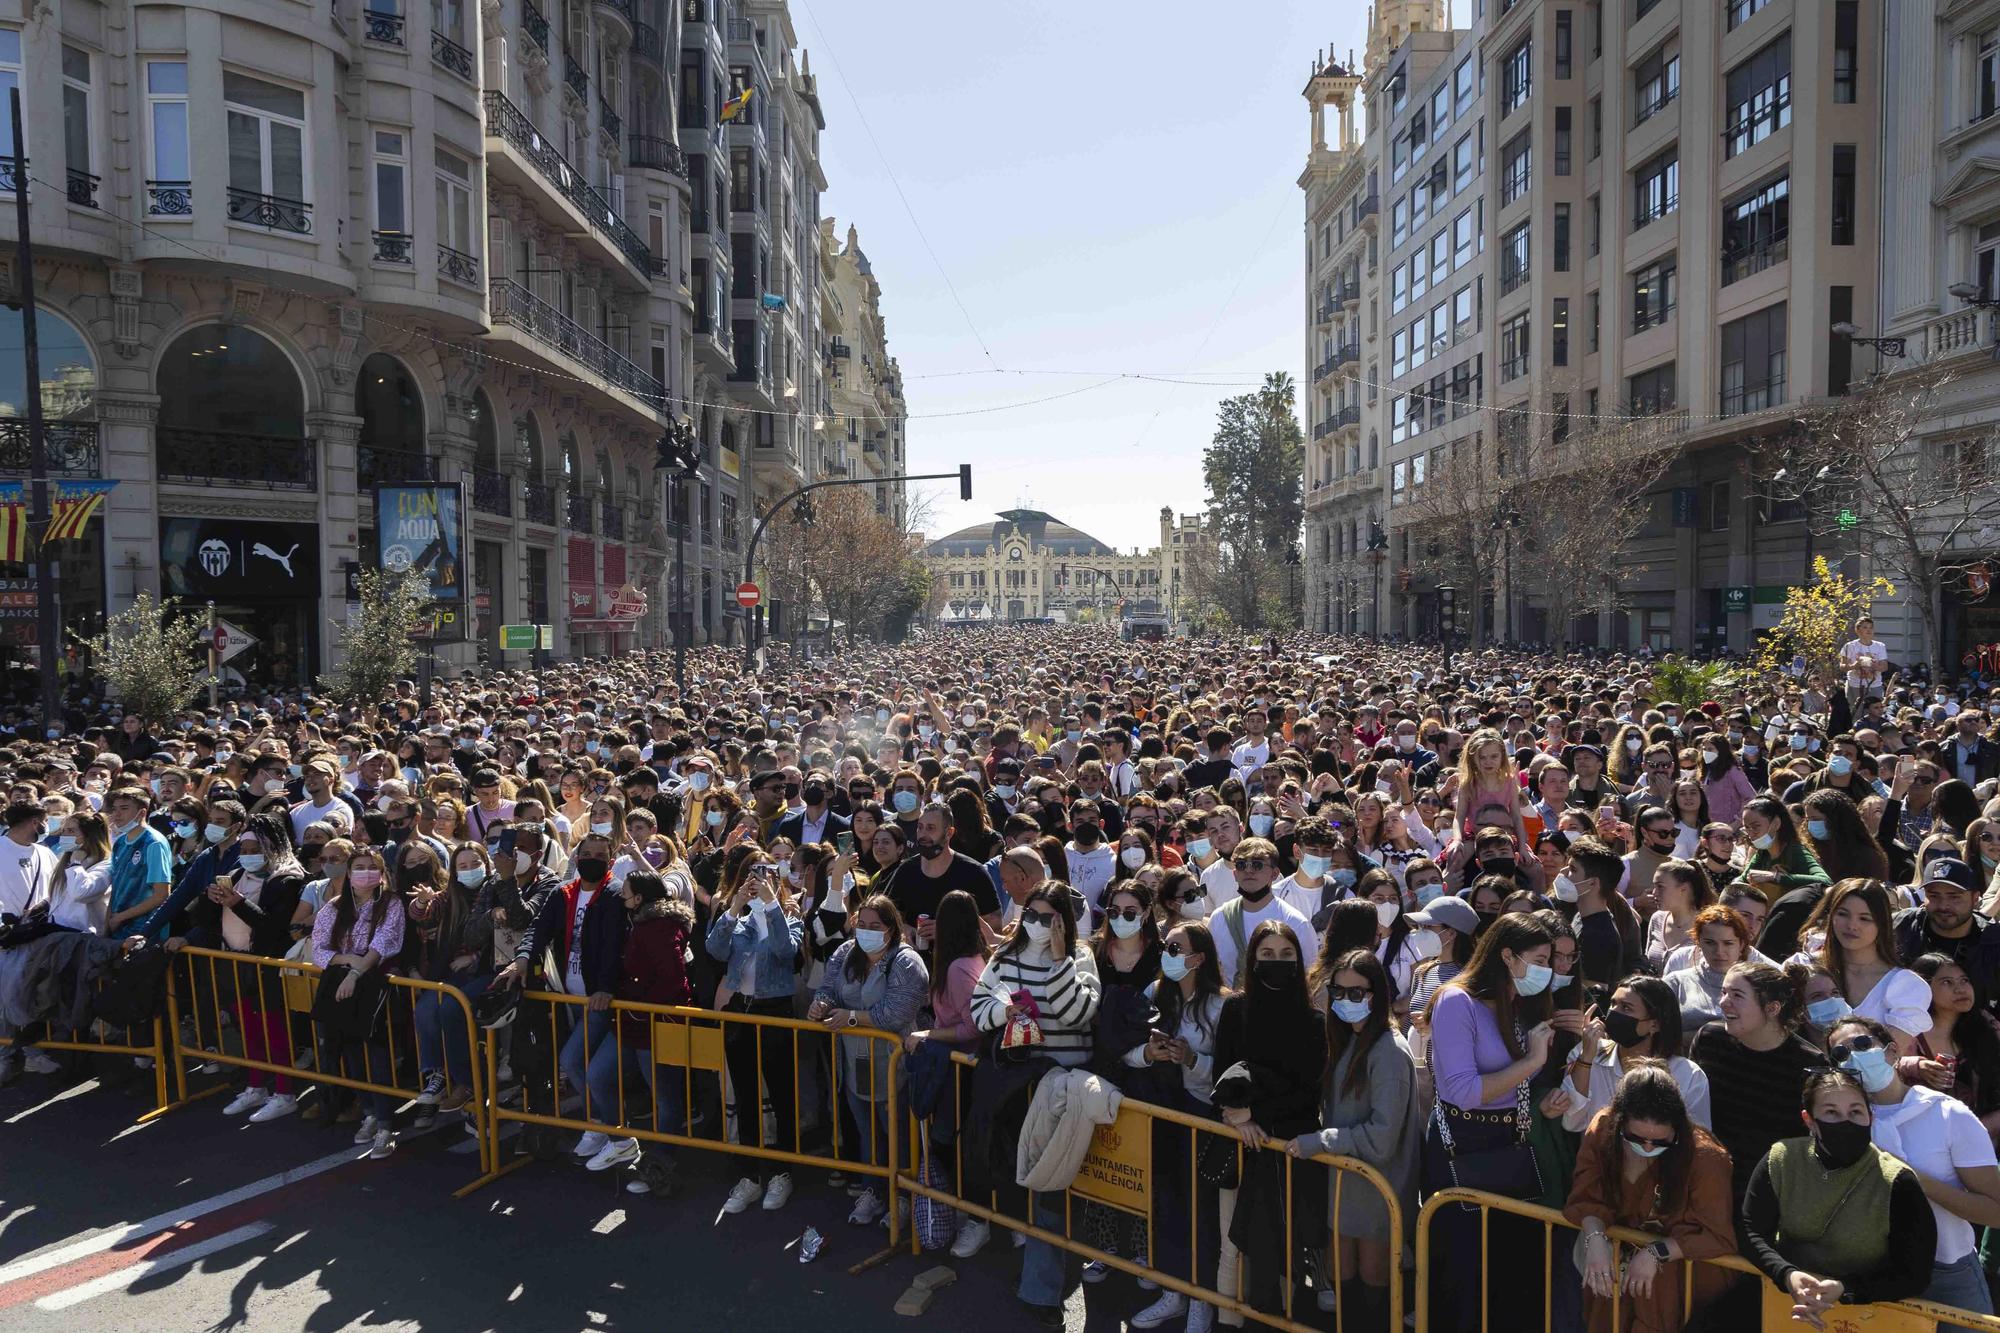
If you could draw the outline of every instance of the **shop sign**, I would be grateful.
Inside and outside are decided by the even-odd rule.
[[[160,522],[163,595],[193,601],[256,602],[317,600],[320,594],[319,533],[316,524],[249,521],[230,519],[163,518]]]
[[[460,496],[457,484],[428,484],[424,485],[387,485],[376,488],[376,532],[380,567],[386,570],[414,569],[427,576],[429,601],[454,602],[464,598]]]

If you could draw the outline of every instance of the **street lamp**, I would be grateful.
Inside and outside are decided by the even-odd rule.
[[[1443,652],[1443,673],[1448,674],[1450,670],[1453,632],[1455,627],[1456,605],[1456,589],[1448,585],[1440,585],[1436,590],[1438,601],[1439,631]]]
[[[1830,479],[1832,468],[1829,464],[1822,466],[1800,486],[1799,493],[1805,527],[1805,578],[1810,579],[1813,567],[1814,549],[1814,532],[1811,517],[1812,493]],[[1774,483],[1785,483],[1791,475],[1788,468],[1782,467],[1771,477]]]
[[[657,443],[654,470],[666,472],[668,484],[667,499],[669,518],[675,529],[675,556],[672,577],[672,605],[670,612],[673,634],[677,692],[686,695],[686,642],[692,625],[685,622],[685,550],[688,508],[685,502],[685,487],[698,476],[700,463],[699,443],[690,420],[683,417],[673,422]]]
[[[1501,634],[1505,642],[1511,644],[1514,638],[1512,620],[1511,558],[1512,532],[1522,524],[1522,516],[1508,500],[1503,500],[1491,521],[1492,530],[1503,533],[1503,553]]]
[[[1371,627],[1373,641],[1380,643],[1379,613],[1382,571],[1390,543],[1380,523],[1378,515],[1370,514],[1370,533],[1367,549],[1371,563]]]
[[[1873,348],[1880,356],[1895,359],[1903,359],[1907,354],[1907,339],[1901,336],[1881,337],[1862,336],[1859,326],[1847,321],[1838,321],[1830,326],[1832,332],[1846,338],[1849,342]]]

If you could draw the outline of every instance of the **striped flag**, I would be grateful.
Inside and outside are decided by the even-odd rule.
[[[90,519],[103,504],[106,492],[100,490],[76,496],[64,495],[54,501],[52,517],[43,539],[46,543],[81,537]]]
[[[755,92],[754,86],[747,86],[736,96],[726,101],[721,108],[718,115],[718,123],[730,123],[746,112]]]
[[[0,561],[23,562],[27,559],[28,515],[27,505],[23,502],[0,503]]]

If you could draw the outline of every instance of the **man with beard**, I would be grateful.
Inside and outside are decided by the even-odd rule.
[[[999,929],[1001,908],[992,882],[979,862],[950,848],[954,820],[948,807],[940,803],[925,807],[918,816],[912,855],[897,865],[880,890],[894,901],[906,925],[912,947],[928,954],[935,931],[935,916],[945,894],[957,889],[969,894],[990,926]]]

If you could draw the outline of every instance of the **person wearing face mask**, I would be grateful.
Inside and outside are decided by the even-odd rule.
[[[1828,1034],[1828,1053],[1835,1066],[1855,1076],[1872,1104],[1872,1142],[1889,1156],[1910,1166],[1920,1176],[1937,1224],[1937,1249],[1926,1299],[1976,1313],[1991,1314],[1994,1309],[1980,1261],[1974,1227],[2000,1226],[2000,1166],[1991,1136],[1971,1109],[1947,1092],[1906,1082],[1898,1067],[1899,1044],[1891,1030],[1872,1020],[1851,1016],[1838,1022]],[[1945,1324],[1946,1333],[1962,1333],[1956,1326]]]
[[[1427,1195],[1457,1184],[1454,1156],[1480,1152],[1494,1167],[1483,1187],[1514,1198],[1537,1198],[1544,1190],[1526,1139],[1531,1128],[1530,1082],[1544,1069],[1555,1031],[1547,1019],[1553,940],[1547,929],[1530,915],[1504,914],[1484,931],[1466,968],[1439,990],[1429,1009],[1430,1056],[1438,1107],[1428,1124],[1423,1150],[1421,1194]],[[1487,1216],[1444,1208],[1432,1222],[1434,1253],[1479,1254],[1484,1219],[1491,1273],[1537,1272],[1542,1266],[1540,1225],[1499,1213]],[[1488,1285],[1488,1311],[1481,1313],[1481,1284],[1467,1281],[1448,1264],[1432,1270],[1431,1310],[1452,1329],[1478,1328],[1486,1315],[1494,1327],[1511,1327],[1513,1295],[1500,1284]]]
[[[1753,851],[1741,878],[1764,894],[1774,904],[1780,896],[1814,886],[1823,888],[1831,881],[1811,849],[1806,846],[1788,809],[1774,798],[1760,797],[1746,804],[1740,818],[1743,837]],[[1784,956],[1760,940],[1760,948],[1775,957]],[[1767,937],[1771,928],[1767,922]]]
[[[1263,838],[1246,838],[1234,848],[1233,868],[1236,892],[1211,913],[1207,925],[1216,945],[1218,963],[1226,980],[1233,979],[1238,988],[1247,983],[1251,953],[1247,946],[1248,938],[1267,922],[1283,922],[1302,946],[1305,958],[1317,957],[1319,941],[1310,917],[1275,894],[1274,888],[1281,875],[1276,846]]]
[[[147,923],[169,897],[172,878],[172,851],[167,839],[145,824],[151,796],[142,788],[122,787],[113,791],[105,804],[112,840],[111,893],[105,931],[116,939],[144,935],[157,941],[165,938],[165,922],[152,930]]]
[[[337,1003],[352,1000],[361,975],[374,971],[393,972],[403,952],[407,918],[402,892],[390,876],[381,855],[371,848],[357,848],[351,858],[347,892],[325,904],[315,917],[310,960],[322,970],[338,967],[346,972],[334,992]],[[368,1036],[356,1040],[320,1025],[317,1067],[359,1081],[388,1082],[393,1076],[380,1019]],[[353,1141],[377,1159],[391,1155],[396,1147],[392,1122],[395,1103],[385,1094],[364,1090],[357,1095],[365,1112]],[[316,1100],[315,1109],[324,1115],[336,1093]]]
[[[262,958],[283,958],[292,946],[291,924],[306,880],[289,839],[289,826],[282,811],[253,815],[237,843],[237,867],[232,874],[216,879],[190,909],[189,936],[167,940],[169,950],[186,943]],[[235,979],[234,1011],[246,1058],[289,1067],[293,1054],[289,1012],[281,996],[258,984],[254,973]],[[289,1077],[248,1070],[247,1085],[224,1109],[226,1116],[249,1114],[259,1124],[291,1114],[298,1109]]]
[[[914,947],[926,952],[934,933],[936,908],[945,894],[958,889],[973,897],[990,926],[999,926],[1000,905],[991,880],[979,862],[952,850],[951,839],[955,825],[949,806],[937,804],[924,808],[915,826],[914,853],[877,878],[874,889],[894,899]]]
[[[1064,849],[1068,864],[1070,885],[1082,894],[1094,913],[1102,911],[1105,888],[1110,884],[1117,865],[1116,854],[1106,840],[1098,802],[1079,797],[1070,806],[1071,838]]]
[[[436,897],[419,966],[422,979],[454,986],[470,1004],[490,986],[495,975],[493,863],[484,842],[461,844],[454,853],[448,881]],[[464,1013],[456,999],[439,992],[423,991],[414,1000],[414,1019],[418,1060],[424,1083],[416,1100],[418,1129],[434,1121],[436,1114],[461,1110],[470,1098],[471,1062]]]
[[[103,934],[110,884],[108,856],[110,851],[108,825],[101,815],[85,810],[75,812],[63,821],[54,849],[57,858],[53,881],[55,892],[50,907],[50,919],[65,928]]]
[[[1729,1274],[1710,1264],[1693,1268],[1693,1303],[1683,1306],[1688,1283],[1684,1264],[1732,1253],[1735,1245],[1729,1157],[1688,1109],[1677,1081],[1658,1066],[1637,1066],[1619,1079],[1615,1094],[1592,1118],[1577,1153],[1575,1172],[1564,1213],[1580,1230],[1572,1248],[1584,1291],[1583,1313],[1591,1329],[1629,1328],[1634,1333],[1678,1333],[1731,1283]],[[1615,1227],[1651,1233],[1658,1238],[1636,1249],[1613,1244],[1605,1229]],[[1623,1322],[1613,1321],[1614,1298]]]
[[[813,769],[805,774],[800,790],[803,808],[782,818],[773,830],[773,839],[787,838],[796,846],[818,843],[834,844],[840,833],[852,831],[851,820],[831,810],[829,801],[834,788],[829,775],[822,769]]]
[[[1853,1073],[1823,1069],[1804,1080],[1800,1116],[1808,1134],[1775,1143],[1752,1170],[1740,1211],[1737,1234],[1744,1253],[1793,1303],[1793,1319],[1823,1327],[1825,1314],[1837,1305],[1903,1300],[1921,1295],[1932,1281],[1938,1242],[1937,1221],[1917,1173],[1872,1143],[1872,1116],[1866,1093]]]
[[[1682,1044],[1681,1007],[1671,989],[1655,977],[1631,976],[1613,991],[1607,1008],[1601,1015],[1595,1007],[1586,1011],[1583,1033],[1569,1060],[1562,1083],[1564,1127],[1575,1134],[1588,1128],[1599,1111],[1609,1105],[1629,1062],[1644,1059],[1662,1063],[1678,1087],[1689,1118],[1703,1129],[1711,1128],[1709,1080],[1701,1068],[1680,1054]]]

